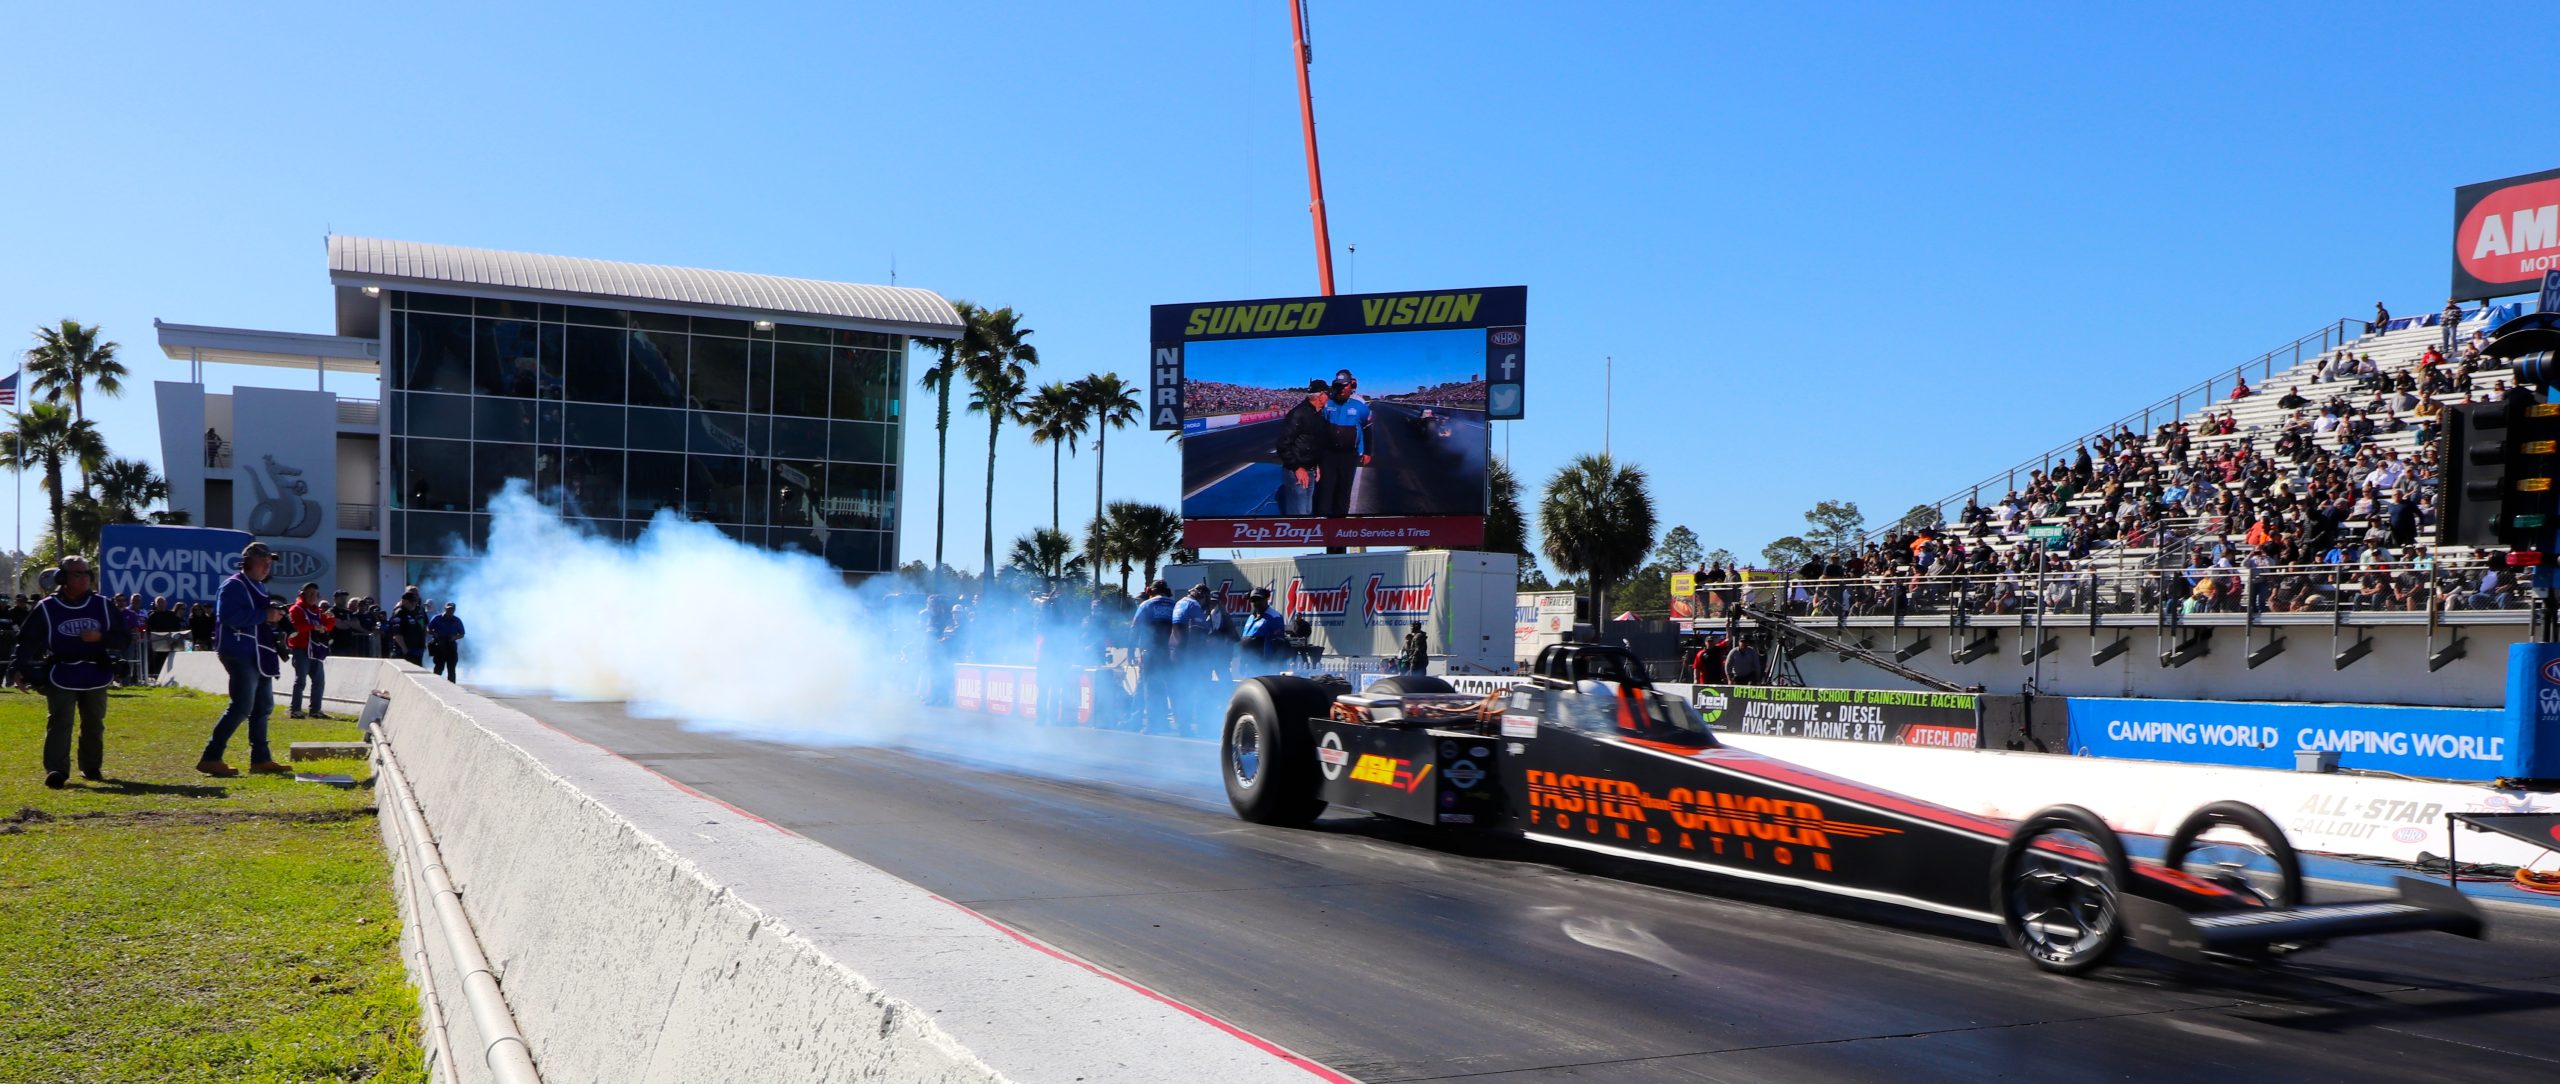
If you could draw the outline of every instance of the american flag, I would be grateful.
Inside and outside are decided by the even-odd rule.
[[[0,378],[0,406],[15,406],[17,399],[20,372],[14,371],[5,378]]]

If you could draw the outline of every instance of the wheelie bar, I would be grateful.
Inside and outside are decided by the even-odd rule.
[[[2485,922],[2479,909],[2456,889],[2427,880],[2400,878],[2396,900],[2306,905],[2288,908],[2192,913],[2167,904],[2130,895],[2121,899],[2134,945],[2169,958],[2201,963],[2216,955],[2244,955],[2283,943],[2322,941],[2341,937],[2416,931],[2441,931],[2474,938],[2484,936]]]

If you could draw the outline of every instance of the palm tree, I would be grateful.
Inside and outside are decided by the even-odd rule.
[[[1105,535],[1114,554],[1122,562],[1122,587],[1125,594],[1130,561],[1142,564],[1145,582],[1152,583],[1165,559],[1182,545],[1182,521],[1174,511],[1155,504],[1136,501],[1114,501],[1105,510]]]
[[[1133,389],[1113,372],[1089,375],[1077,381],[1074,387],[1087,412],[1089,422],[1095,426],[1097,439],[1096,516],[1098,520],[1105,516],[1103,496],[1105,446],[1109,430],[1130,426],[1140,417],[1143,409]],[[1100,583],[1100,569],[1098,561],[1093,568],[1093,584],[1098,590]],[[1123,585],[1125,594],[1126,577],[1124,572]]]
[[[106,448],[93,423],[74,417],[73,412],[52,403],[30,403],[16,418],[14,428],[0,432],[0,463],[21,474],[33,469],[43,471],[42,485],[49,497],[52,529],[56,552],[64,552],[65,503],[62,476],[66,460],[79,466],[84,472],[97,466],[106,456]]]
[[[956,300],[952,303],[963,330],[959,337],[947,339],[916,338],[912,342],[936,351],[935,363],[920,375],[920,384],[937,394],[935,427],[937,447],[936,534],[934,550],[934,577],[937,584],[944,564],[943,553],[946,496],[947,440],[951,411],[951,395],[954,384],[961,379],[964,361],[975,348],[974,337],[980,322],[982,310],[966,300]]]
[[[84,390],[92,384],[102,393],[112,396],[121,395],[121,379],[130,373],[117,358],[118,343],[99,341],[99,327],[64,318],[56,327],[39,327],[34,331],[39,345],[25,352],[25,365],[31,394],[40,394],[47,403],[59,403],[67,394],[72,404],[72,419],[85,422]],[[82,490],[88,490],[87,467],[82,466]]]
[[[107,524],[140,524],[154,521],[148,511],[169,498],[169,483],[146,461],[118,458],[105,460],[92,474],[95,494],[74,494],[66,500],[66,528],[74,550],[87,551],[100,541],[100,529]]]
[[[1090,413],[1073,385],[1054,381],[1039,388],[1026,402],[1021,419],[1029,428],[1034,444],[1046,443],[1053,448],[1052,518],[1051,531],[1058,532],[1060,524],[1060,482],[1063,452],[1072,454],[1090,425]]]
[[[1019,326],[1019,315],[1009,307],[983,312],[975,337],[975,349],[963,355],[964,375],[975,390],[968,409],[987,415],[989,422],[989,444],[981,570],[991,577],[995,570],[992,513],[997,435],[1003,420],[1020,417],[1023,395],[1028,386],[1028,368],[1039,363],[1036,349],[1027,342],[1033,330]]]
[[[991,580],[995,570],[993,538],[993,496],[998,433],[1002,422],[1008,418],[1020,419],[1026,379],[1016,370],[1000,367],[971,374],[972,392],[967,404],[968,412],[986,414],[989,420],[988,475],[985,497],[985,536],[981,567]]]
[[[1074,542],[1058,530],[1036,528],[1014,540],[1008,559],[1008,565],[1041,577],[1045,593],[1054,593],[1059,581],[1065,578],[1083,559],[1075,555]]]
[[[1606,639],[1609,591],[1638,568],[1653,542],[1656,520],[1646,475],[1641,468],[1617,465],[1609,455],[1583,455],[1559,470],[1546,485],[1540,508],[1540,532],[1543,550],[1562,572],[1583,576],[1592,590],[1595,621]]]

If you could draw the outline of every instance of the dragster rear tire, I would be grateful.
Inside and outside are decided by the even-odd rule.
[[[2269,907],[2290,908],[2304,903],[2304,881],[2299,856],[2280,826],[2261,810],[2244,802],[2226,800],[2207,804],[2190,813],[2168,839],[2161,863],[2170,869],[2186,873],[2185,862],[2203,833],[2220,824],[2240,829],[2255,837],[2275,864],[2279,875],[2279,889],[2274,897],[2265,901]]]
[[[1441,678],[1425,674],[1406,673],[1389,676],[1371,684],[1364,692],[1375,694],[1446,694],[1455,692],[1454,687]]]
[[[1318,771],[1307,720],[1329,714],[1334,694],[1314,681],[1288,676],[1263,676],[1240,681],[1226,711],[1219,762],[1229,800],[1237,815],[1248,822],[1276,826],[1304,826],[1322,813],[1328,804],[1318,797]]]
[[[2018,823],[1993,862],[1992,903],[2007,941],[2038,968],[2058,974],[2082,974],[2105,963],[2121,945],[2127,928],[2120,901],[2131,882],[2131,864],[2117,834],[2094,813],[2074,804],[2048,807]],[[2052,874],[2034,874],[2023,867],[2038,854],[2035,844],[2040,837],[2053,832],[2070,832],[2089,839],[2098,851],[2098,883],[2072,882],[2070,891],[2093,905],[2085,916],[2093,920],[2083,927],[2084,943],[2058,949],[2039,931],[2029,931],[2020,890],[2027,881]],[[2075,902],[2074,920],[2082,917]]]

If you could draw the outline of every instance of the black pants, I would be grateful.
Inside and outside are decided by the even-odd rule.
[[[69,773],[72,761],[75,710],[77,717],[77,763],[82,774],[95,776],[102,773],[104,720],[107,706],[107,691],[102,689],[72,691],[47,687],[45,691],[48,706],[46,735],[42,751],[43,768],[48,773]]]
[[[1360,467],[1358,454],[1347,452],[1327,452],[1322,459],[1322,477],[1318,480],[1314,497],[1314,514],[1320,516],[1339,516],[1349,514],[1355,480]]]
[[[429,644],[429,653],[432,659],[434,673],[451,681],[458,682],[458,645],[447,643]]]

